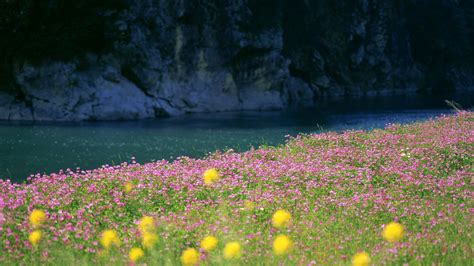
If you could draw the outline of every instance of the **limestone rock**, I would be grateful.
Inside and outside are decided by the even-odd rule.
[[[196,112],[281,109],[290,106],[311,106],[330,98],[388,95],[393,91],[412,92],[446,84],[461,90],[474,87],[474,67],[453,67],[430,74],[429,66],[419,63],[414,55],[405,4],[398,1],[378,0],[343,0],[339,1],[323,0],[312,1],[268,0],[244,1],[240,0],[164,1],[137,1],[125,0],[125,7],[119,11],[105,10],[106,35],[113,41],[107,50],[88,51],[68,59],[48,58],[32,62],[24,58],[12,60],[13,79],[9,88],[0,91],[0,120],[110,120],[150,118]],[[456,0],[444,5],[457,8]]]

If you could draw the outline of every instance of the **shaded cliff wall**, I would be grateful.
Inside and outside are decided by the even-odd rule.
[[[243,0],[153,1],[104,1],[98,5],[88,0],[70,2],[55,0],[31,1],[21,0],[25,3],[44,3],[38,6],[4,4],[0,43],[3,48],[0,81],[0,119],[23,120],[102,120],[147,118],[193,112],[278,109],[290,106],[312,106],[328,98],[373,95],[390,95],[394,93],[438,92],[472,90],[474,82],[473,71],[473,5],[470,1],[428,0],[387,1],[375,0],[340,1],[324,0],[311,1],[269,0],[247,1]]]

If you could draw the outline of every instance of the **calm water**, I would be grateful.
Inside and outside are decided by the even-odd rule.
[[[61,169],[71,168],[92,169],[105,164],[118,164],[135,156],[138,162],[146,162],[162,159],[172,160],[179,156],[201,157],[212,151],[231,148],[241,151],[264,144],[275,145],[283,143],[286,135],[295,135],[299,133],[311,133],[326,130],[367,129],[384,127],[388,123],[407,123],[425,119],[452,112],[444,103],[442,99],[427,101],[409,101],[405,99],[375,100],[334,104],[311,110],[292,112],[248,112],[186,115],[181,117],[129,122],[48,123],[16,123],[0,122],[0,178],[23,182],[30,174],[56,172]]]

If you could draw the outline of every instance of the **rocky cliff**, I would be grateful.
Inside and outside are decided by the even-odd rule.
[[[27,52],[3,53],[0,68],[4,74],[0,78],[0,119],[15,120],[104,120],[148,118],[194,112],[279,109],[291,106],[312,106],[328,98],[461,90],[470,90],[474,87],[473,62],[473,5],[470,1],[426,0],[343,0],[339,1],[327,0],[201,0],[197,1],[175,0],[128,1],[115,7],[111,5],[100,6],[85,14],[92,15],[100,24],[83,25],[85,33],[74,39],[76,27],[70,25],[71,15],[52,17],[52,25],[38,19],[38,14],[32,18],[30,27],[18,28],[13,34],[11,27],[0,28],[4,33],[0,44],[8,45],[20,40]],[[30,46],[41,41],[41,34],[31,35],[54,26],[58,24],[55,38],[45,45],[56,53],[37,54]],[[76,14],[87,7],[70,5],[58,6],[58,0],[43,1],[49,5],[40,9],[34,6],[24,10],[25,16],[34,11],[55,9],[60,14]],[[14,11],[23,7],[9,5],[8,1],[4,3],[4,10]],[[90,42],[100,42],[100,49],[95,45],[89,46]],[[78,51],[66,56],[61,52],[74,51]],[[21,35],[29,38],[7,39]],[[91,20],[84,16],[84,23]]]

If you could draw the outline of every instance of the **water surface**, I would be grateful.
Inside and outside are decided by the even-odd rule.
[[[381,128],[390,123],[408,123],[454,112],[440,99],[432,102],[420,101],[411,102],[403,99],[375,100],[352,102],[340,102],[315,109],[300,111],[272,112],[252,112],[195,114],[172,118],[138,121],[62,123],[22,123],[0,122],[0,178],[13,180],[18,182],[25,180],[27,176],[37,173],[50,173],[69,168],[93,169],[105,164],[117,164],[129,160],[133,155],[139,163],[163,159],[172,160],[179,156],[201,157],[216,150],[225,150],[231,148],[241,152],[260,145],[277,145],[283,143],[286,135],[295,135],[299,133],[314,133],[323,130],[336,130]]]

